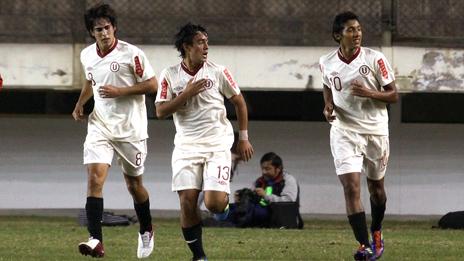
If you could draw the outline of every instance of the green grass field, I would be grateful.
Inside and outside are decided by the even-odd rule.
[[[346,221],[307,220],[303,230],[251,229],[223,228],[205,228],[203,232],[205,250],[210,261],[219,260],[352,260],[351,254],[357,246],[352,236],[351,230]],[[68,260],[92,260],[92,258],[81,256],[77,250],[77,244],[87,238],[86,228],[78,226],[76,218],[26,217],[4,217],[0,218],[0,260],[29,260],[33,261]],[[384,235],[386,242],[386,251],[381,260],[464,260],[464,231],[432,229],[436,221],[391,221],[387,220],[384,225]],[[190,253],[182,237],[177,219],[155,219],[156,236],[154,253],[146,260],[190,260]],[[126,227],[104,227],[105,253],[105,260],[136,260],[137,233],[138,224]]]

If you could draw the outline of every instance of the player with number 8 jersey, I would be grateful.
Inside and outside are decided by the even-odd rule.
[[[116,38],[117,25],[116,12],[107,4],[98,4],[87,10],[84,17],[87,31],[96,42],[81,51],[81,59],[86,79],[72,115],[76,121],[84,120],[84,105],[92,96],[94,100],[94,108],[88,119],[87,135],[84,144],[84,163],[87,167],[88,179],[87,199],[85,207],[87,220],[87,227],[90,236],[89,240],[79,244],[78,249],[81,254],[96,257],[104,257],[102,226],[103,202],[103,186],[108,175],[109,168],[115,154],[122,171],[127,188],[133,199],[134,207],[140,226],[138,238],[137,258],[146,258],[152,253],[154,245],[154,234],[150,209],[149,194],[143,183],[144,164],[147,152],[147,117],[145,101],[145,94],[154,93],[157,89],[157,81],[151,66],[142,50],[130,44]]]

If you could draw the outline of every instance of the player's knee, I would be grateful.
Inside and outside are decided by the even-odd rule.
[[[386,202],[386,194],[384,190],[382,189],[373,189],[371,193],[371,199],[374,203],[378,204],[382,204]]]
[[[88,187],[89,191],[93,194],[97,193],[101,193],[103,189],[104,181],[103,179],[90,179],[88,182]]]
[[[359,195],[360,193],[360,186],[356,184],[350,183],[348,184],[344,184],[343,188],[344,190],[345,195],[350,197],[354,197]]]
[[[139,185],[134,183],[129,183],[126,185],[127,189],[131,195],[132,195],[136,194],[139,189]]]
[[[227,203],[228,202],[224,202],[217,200],[213,200],[209,199],[211,200],[205,200],[205,207],[210,211],[214,213],[219,213],[223,212],[226,207]]]

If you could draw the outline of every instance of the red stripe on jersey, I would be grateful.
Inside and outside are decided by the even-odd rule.
[[[380,68],[381,73],[383,78],[388,79],[388,74],[384,61],[381,59],[379,59],[378,62],[377,62]]]
[[[237,86],[235,82],[227,69],[223,69],[225,70],[223,71],[225,75],[227,80],[229,83],[233,88],[237,88]]]
[[[2,88],[3,84],[3,80],[0,74],[0,91]]]
[[[168,83],[166,79],[163,79],[162,83],[161,84],[161,91],[160,98],[162,99],[166,99],[167,97],[167,95]]]
[[[135,73],[140,77],[144,76],[143,75],[143,69],[142,67],[138,56],[135,56],[134,60],[135,64]]]

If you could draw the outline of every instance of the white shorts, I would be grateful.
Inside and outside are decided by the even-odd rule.
[[[230,194],[231,153],[230,150],[214,152],[193,152],[183,151],[175,148],[172,157],[172,168],[173,172],[172,181],[172,190],[177,191],[189,189],[220,191]]]
[[[379,135],[361,134],[332,126],[330,132],[330,144],[337,175],[341,175],[349,173],[364,173],[370,180],[381,180],[385,175],[389,157],[389,138],[385,135]]]
[[[134,142],[112,141],[107,139],[101,134],[93,132],[88,134],[84,143],[84,153],[83,160],[84,164],[99,163],[104,163],[111,165],[114,153],[116,152],[118,164],[121,166],[123,173],[129,176],[138,176],[144,173],[144,164],[147,153],[146,139],[144,140]]]

